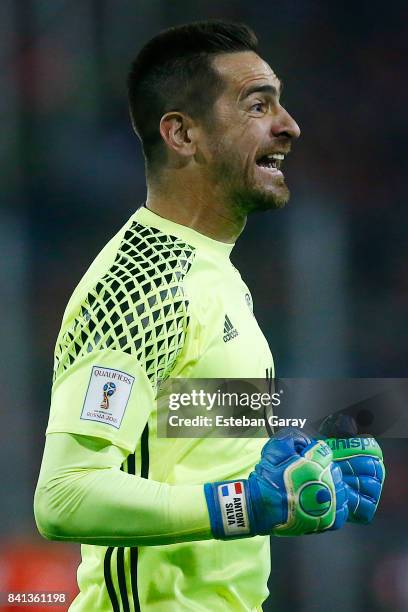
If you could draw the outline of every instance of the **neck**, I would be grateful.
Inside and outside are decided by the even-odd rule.
[[[176,223],[186,226],[215,240],[227,243],[234,243],[245,227],[246,221],[246,215],[236,213],[232,205],[227,203],[225,197],[221,193],[220,187],[209,183],[196,176],[184,176],[182,180],[173,173],[166,175],[161,175],[160,181],[148,181],[148,190],[146,207],[153,212]]]

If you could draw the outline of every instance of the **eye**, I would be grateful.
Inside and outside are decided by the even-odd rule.
[[[265,103],[263,102],[259,102],[259,101],[250,106],[250,110],[257,113],[263,113],[265,109]]]

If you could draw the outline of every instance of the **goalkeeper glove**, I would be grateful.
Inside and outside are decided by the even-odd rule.
[[[325,441],[310,439],[300,430],[281,430],[280,434],[270,439],[262,449],[261,459],[247,479],[210,483],[204,485],[205,493],[213,536],[217,539],[224,539],[262,535],[271,535],[294,536],[340,528],[348,518],[347,496],[340,468],[332,462],[332,453]]]
[[[385,476],[385,470],[381,448],[373,437],[357,437],[353,438],[333,438],[325,440],[332,450],[334,462],[341,468],[347,492],[349,512],[349,522],[365,523],[371,522],[377,509]]]

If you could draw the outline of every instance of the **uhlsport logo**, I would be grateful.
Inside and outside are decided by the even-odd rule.
[[[330,490],[325,484],[318,482],[306,484],[301,490],[299,496],[299,502],[303,511],[311,516],[316,517],[322,516],[328,512],[331,506],[332,498]]]
[[[116,391],[116,387],[115,383],[111,382],[108,382],[104,384],[103,389],[103,399],[100,405],[101,409],[108,409],[109,407],[109,398],[113,396],[113,395]]]
[[[227,342],[238,336],[238,332],[233,325],[230,320],[228,316],[229,315],[225,315],[224,324],[224,334],[223,338],[224,342]]]
[[[364,450],[369,447],[376,448],[378,445],[376,441],[373,437],[357,437],[355,438],[337,438],[329,439],[326,441],[332,450],[332,451],[336,451],[348,449],[360,449]]]

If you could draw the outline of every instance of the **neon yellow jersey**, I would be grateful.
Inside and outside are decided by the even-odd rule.
[[[101,438],[128,452],[122,471],[172,485],[203,484],[207,482],[247,477],[259,459],[265,440],[240,438],[174,439],[157,437],[157,409],[155,400],[158,382],[169,377],[198,378],[263,378],[267,370],[273,374],[273,361],[268,345],[253,316],[250,292],[228,257],[233,246],[213,240],[191,229],[162,218],[145,208],[140,208],[99,254],[75,290],[66,309],[56,347],[51,409],[47,433],[62,432]],[[140,610],[150,612],[173,610],[211,611],[226,610],[261,610],[261,604],[268,595],[267,582],[270,572],[269,537],[258,537],[228,541],[210,540],[133,548],[81,545],[82,561],[78,571],[79,594],[71,606],[71,611]],[[112,516],[112,521],[120,522],[120,516]]]

